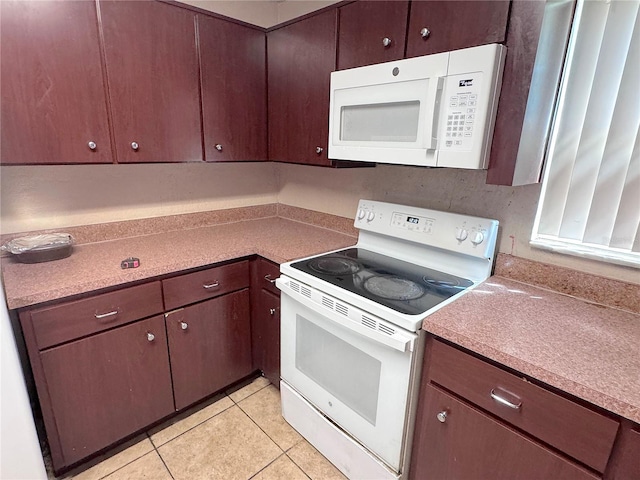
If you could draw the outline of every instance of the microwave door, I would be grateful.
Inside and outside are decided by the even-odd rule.
[[[340,74],[348,72],[333,72],[332,77],[329,158],[338,159],[435,166],[437,161],[435,148],[437,143],[438,117],[444,77],[447,65],[446,58],[435,54],[425,65],[426,57],[421,59],[421,68],[409,68],[416,63],[412,59],[393,63],[352,69],[349,80],[341,83]],[[400,65],[398,78],[386,78],[384,82],[374,83],[370,80],[383,67],[382,78],[393,65]],[[352,77],[358,71],[363,74],[363,79]]]

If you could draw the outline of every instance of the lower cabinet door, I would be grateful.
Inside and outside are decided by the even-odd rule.
[[[166,314],[166,320],[176,409],[180,410],[240,379],[252,372],[249,290],[240,291],[195,304]]]
[[[475,409],[428,384],[422,391],[423,397],[420,404],[412,455],[410,479],[454,479],[458,480],[486,478],[512,480],[556,479],[571,480],[595,479],[599,477],[578,466]]]
[[[260,309],[258,321],[263,323],[262,327],[263,335],[262,339],[263,343],[263,372],[265,377],[275,386],[279,389],[280,377],[280,297],[262,288],[260,295]]]
[[[174,409],[165,329],[162,316],[157,316],[44,351],[40,355],[57,427],[57,433],[65,465],[70,465],[172,413]]]

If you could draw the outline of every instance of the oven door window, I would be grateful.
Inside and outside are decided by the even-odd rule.
[[[296,345],[295,358],[296,368],[370,423],[375,426],[378,405],[381,370],[381,362],[375,358],[316,325],[300,315],[296,315]]]
[[[377,334],[372,337],[360,333],[348,325],[351,320],[336,313],[325,313],[322,308],[310,301],[299,301],[283,291],[281,298],[281,379],[299,393],[308,402],[393,468],[400,469],[403,436],[407,410],[412,363],[417,358],[411,350],[401,351],[379,341]]]

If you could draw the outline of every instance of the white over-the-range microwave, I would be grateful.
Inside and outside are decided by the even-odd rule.
[[[331,76],[329,135],[329,158],[333,159],[437,167],[476,169],[487,169],[502,78],[506,48],[498,43],[334,72]]]

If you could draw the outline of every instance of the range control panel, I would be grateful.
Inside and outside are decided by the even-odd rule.
[[[495,247],[498,227],[498,221],[488,219],[408,206],[365,200],[360,200],[354,226],[359,229],[374,232],[401,239],[463,253],[483,258],[490,258]]]

